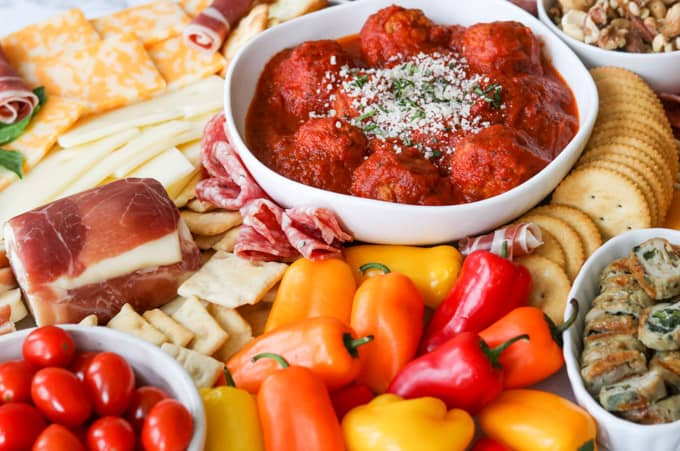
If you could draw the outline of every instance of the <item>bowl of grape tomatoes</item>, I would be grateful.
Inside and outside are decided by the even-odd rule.
[[[158,348],[132,336],[102,327],[64,325],[33,328],[0,337],[0,451],[13,450],[53,451],[63,449],[73,451],[137,451],[201,451],[205,441],[205,416],[200,396],[189,376],[177,362]]]

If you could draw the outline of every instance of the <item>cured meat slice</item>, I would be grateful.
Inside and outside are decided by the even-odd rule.
[[[0,335],[2,335],[15,331],[15,325],[10,321],[11,315],[11,307],[8,305],[2,305],[0,308]]]
[[[237,242],[234,247],[234,253],[241,257],[250,259],[273,260],[290,259],[298,254],[289,242],[282,228],[283,209],[268,199],[258,199],[250,202],[242,209],[243,223]]]
[[[341,256],[343,242],[352,241],[352,236],[344,232],[334,214],[329,210],[322,208],[306,207],[290,208],[284,212],[282,220],[282,229],[291,244],[303,257],[314,260]]]
[[[205,127],[201,148],[201,159],[203,167],[210,177],[199,182],[196,187],[196,192],[199,199],[228,210],[239,210],[251,200],[268,197],[248,172],[238,155],[229,142],[224,131],[225,118],[223,111],[211,119]]]
[[[127,302],[137,310],[147,310],[164,304],[176,296],[176,290],[185,277],[200,267],[200,255],[188,228],[181,219],[178,211],[157,180],[128,178],[62,199],[12,218],[5,226],[4,233],[7,256],[38,325],[72,322],[76,322],[91,314],[96,314],[101,322],[106,322]]]
[[[31,114],[39,102],[38,98],[28,87],[20,76],[10,65],[0,45],[0,123],[11,124],[20,121]]]
[[[197,49],[211,54],[216,52],[222,45],[230,31],[247,12],[250,8],[252,0],[214,0],[211,5],[200,13],[183,31],[183,38],[188,45]]]
[[[488,234],[470,238],[466,238],[459,241],[459,251],[464,255],[468,255],[477,250],[486,250],[502,256],[504,248],[506,249],[507,257],[511,259],[518,256],[530,254],[535,249],[543,244],[540,227],[532,223],[522,223],[508,226],[497,230]]]

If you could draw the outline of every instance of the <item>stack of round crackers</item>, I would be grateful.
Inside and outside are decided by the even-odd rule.
[[[602,243],[602,237],[595,223],[587,214],[576,208],[565,205],[550,204],[534,208],[521,217],[517,222],[530,222],[536,224],[541,230],[544,244],[537,248],[533,254],[521,257],[517,261],[528,269],[532,276],[533,285],[528,304],[541,308],[557,324],[561,323],[571,284],[585,261]]]
[[[590,70],[599,91],[599,116],[588,144],[573,170],[558,186],[552,196],[552,203],[571,206],[580,210],[591,218],[605,240],[629,230],[656,226],[663,223],[672,200],[675,177],[678,171],[678,153],[671,128],[659,99],[647,84],[636,74],[621,68],[606,67]]]

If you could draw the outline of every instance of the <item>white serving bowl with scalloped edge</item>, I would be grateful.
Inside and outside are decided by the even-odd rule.
[[[633,53],[620,51],[606,50],[594,45],[584,43],[566,34],[552,21],[547,11],[557,0],[537,0],[539,18],[549,29],[563,40],[581,59],[589,67],[613,66],[627,69],[638,74],[657,91],[675,93],[680,92],[680,51],[657,53]]]
[[[612,261],[629,255],[633,247],[651,238],[659,237],[664,238],[676,245],[680,245],[680,231],[658,228],[631,231],[618,236],[608,241],[587,259],[574,282],[568,298],[576,298],[579,304],[579,314],[573,326],[564,332],[564,346],[563,351],[569,380],[577,402],[593,416],[598,426],[598,441],[612,451],[671,451],[680,449],[680,421],[659,425],[641,425],[622,419],[605,410],[586,389],[580,373],[580,357],[582,350],[582,338],[585,317],[593,300],[599,292],[599,281],[602,270]],[[572,309],[569,305],[565,312],[565,319],[571,314]]]
[[[171,357],[159,348],[133,336],[105,327],[73,325],[57,325],[70,333],[74,340],[78,351],[115,352],[124,358],[134,370],[137,386],[152,385],[161,389],[185,406],[193,417],[193,435],[187,451],[200,451],[204,450],[206,431],[206,420],[202,400],[195,385],[187,372]],[[0,362],[11,360],[22,359],[22,345],[27,335],[36,328],[30,328],[0,336]]]
[[[520,8],[505,0],[480,0],[473,2],[458,0],[366,0],[325,9],[272,28],[261,34],[238,53],[227,74],[225,92],[225,107],[228,132],[234,146],[254,178],[273,199],[284,207],[313,206],[329,208],[337,214],[346,230],[350,231],[356,239],[368,242],[399,244],[432,244],[450,241],[492,229],[511,220],[531,208],[552,191],[577,160],[589,137],[598,111],[597,90],[588,72],[575,54],[543,24]],[[579,131],[560,155],[538,174],[516,188],[495,197],[472,203],[448,206],[417,206],[386,202],[340,194],[308,186],[281,176],[264,165],[250,151],[244,141],[245,120],[261,71],[271,57],[280,51],[308,40],[333,39],[357,33],[370,15],[394,3],[409,8],[419,8],[436,23],[471,25],[475,23],[502,20],[516,20],[528,26],[544,42],[544,52],[573,91],[579,112]]]

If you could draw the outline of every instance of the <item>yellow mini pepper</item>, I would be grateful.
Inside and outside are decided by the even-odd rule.
[[[362,274],[359,269],[363,264],[377,262],[390,268],[394,272],[400,273],[409,277],[419,289],[423,295],[425,303],[428,307],[436,308],[451,290],[460,272],[462,261],[462,256],[453,246],[443,245],[428,248],[411,246],[395,245],[360,245],[346,248],[344,254],[358,283],[360,283],[368,277]]]
[[[411,451],[464,451],[474,436],[474,422],[470,415],[463,410],[455,409],[449,411],[441,400],[431,397],[425,397],[406,400],[394,394],[386,394],[377,397],[368,404],[354,408],[343,418],[342,425],[347,451],[379,451],[388,450]]]
[[[323,316],[336,318],[349,325],[354,293],[356,289],[356,283],[353,277],[351,269],[345,261],[338,259],[331,259],[316,261],[305,259],[298,259],[285,271],[265,326],[264,332],[269,332],[291,323],[304,319]]]
[[[245,391],[232,386],[222,386],[210,389],[201,389],[200,392],[205,409],[207,433],[204,451],[264,451],[263,436],[258,414],[256,401],[255,397]],[[228,383],[233,384],[231,377],[227,376]]]
[[[569,401],[554,394],[536,390],[518,389],[504,391],[499,397],[483,408],[477,417],[482,431],[489,437],[516,451],[596,451],[596,422],[585,410]]]

